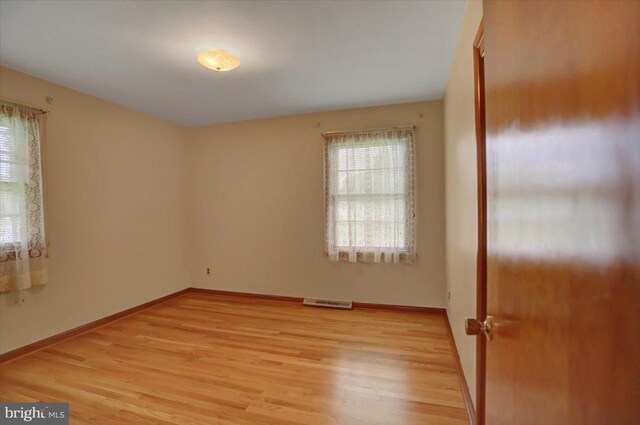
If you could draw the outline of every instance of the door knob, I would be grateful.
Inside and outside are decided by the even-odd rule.
[[[465,331],[467,335],[476,335],[483,334],[488,338],[486,339],[491,339],[492,333],[492,323],[493,319],[492,316],[487,316],[484,322],[471,318],[465,318]]]

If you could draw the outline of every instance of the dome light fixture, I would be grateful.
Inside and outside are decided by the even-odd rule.
[[[198,62],[205,67],[217,71],[223,72],[232,70],[236,68],[240,65],[240,60],[235,56],[222,49],[212,49],[214,50],[205,51],[200,53],[197,58]]]

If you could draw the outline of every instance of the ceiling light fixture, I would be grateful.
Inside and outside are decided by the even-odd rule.
[[[239,59],[223,49],[215,49],[203,52],[198,55],[197,59],[200,64],[210,69],[217,71],[229,71],[238,67],[240,63]]]

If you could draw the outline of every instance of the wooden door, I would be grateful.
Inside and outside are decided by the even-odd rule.
[[[486,116],[487,201],[487,315],[494,317],[493,335],[486,345],[486,425],[640,424],[640,1],[484,1],[484,57]]]

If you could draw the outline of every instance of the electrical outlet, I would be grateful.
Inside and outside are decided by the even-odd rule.
[[[448,300],[452,299],[451,298],[451,294],[449,290],[448,292]]]
[[[206,269],[206,273],[209,277],[211,274],[211,270],[208,266]]]

